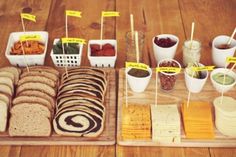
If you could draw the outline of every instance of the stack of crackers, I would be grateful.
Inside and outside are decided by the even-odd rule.
[[[150,106],[148,105],[135,105],[133,104],[128,106],[124,105],[122,107],[122,137],[124,140],[137,139],[151,139],[151,125]]]

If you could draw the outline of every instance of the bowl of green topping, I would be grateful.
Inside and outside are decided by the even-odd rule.
[[[81,62],[82,54],[83,44],[71,43],[65,43],[64,46],[64,54],[63,52],[61,39],[55,39],[53,43],[53,48],[50,55],[52,59],[55,66],[59,67],[63,67],[67,66],[69,67],[80,66]]]
[[[210,78],[213,85],[218,92],[226,92],[233,88],[235,86],[236,82],[236,76],[235,72],[232,71],[228,69],[224,68],[218,68],[214,70],[211,73],[211,74]]]

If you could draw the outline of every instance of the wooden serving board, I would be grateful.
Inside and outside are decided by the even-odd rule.
[[[117,144],[125,146],[158,146],[181,147],[236,147],[236,138],[231,138],[223,135],[215,128],[215,140],[197,140],[189,139],[185,138],[185,132],[184,134],[183,124],[181,127],[181,143],[177,144],[173,143],[161,143],[150,140],[126,140],[122,139],[121,133],[122,111],[122,106],[125,107],[125,70],[120,68],[119,75],[119,84],[118,103],[117,138]],[[177,104],[180,106],[183,100],[187,100],[188,91],[185,85],[184,74],[180,73],[177,77],[177,81],[173,90],[167,92],[160,89],[159,82],[158,78],[158,90],[157,103],[162,105],[167,104]],[[145,105],[155,104],[155,73],[153,70],[153,75],[147,88],[144,92],[138,93],[132,92],[128,84],[128,104],[147,104]],[[217,92],[211,83],[209,76],[208,79],[203,89],[200,93],[196,94],[191,93],[191,100],[207,101],[212,103],[215,98],[221,95],[221,93]],[[223,95],[234,97],[236,100],[236,88],[234,87],[233,89]]]
[[[3,133],[0,133],[0,145],[114,145],[116,136],[115,137],[116,127],[116,78],[115,69],[105,69],[108,75],[107,76],[108,85],[107,88],[104,104],[106,108],[106,114],[105,125],[104,130],[101,135],[95,138],[81,137],[61,136],[57,135],[54,131],[50,137],[10,137],[7,132]],[[57,70],[61,71],[65,70],[59,69]]]

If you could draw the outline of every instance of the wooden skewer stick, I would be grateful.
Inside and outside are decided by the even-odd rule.
[[[138,37],[138,33],[139,32],[135,31],[135,40],[136,54],[136,62],[139,63],[139,46]]]
[[[134,36],[134,25],[133,14],[130,14],[130,21],[131,33],[131,37],[133,40]]]
[[[196,23],[192,22],[191,33],[190,42],[191,40],[190,45],[190,49],[192,49],[192,45],[194,32],[195,24]]]
[[[68,79],[68,74],[67,61],[65,53],[64,43],[62,43],[63,56],[65,68],[66,76]]]
[[[101,17],[101,26],[100,39],[101,41],[103,38],[103,28],[104,26],[103,25],[104,19],[102,15]],[[100,46],[100,50],[102,47],[102,43]]]
[[[24,48],[22,42],[23,41],[20,41],[23,54],[24,61],[27,69],[27,73],[28,72],[30,71],[28,65],[27,61],[25,57],[25,53]]]
[[[230,45],[234,36],[236,32],[236,26],[230,38],[227,43],[227,45]]]

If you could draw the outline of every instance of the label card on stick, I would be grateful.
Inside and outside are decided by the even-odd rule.
[[[81,17],[81,12],[79,11],[70,10],[66,10],[66,15],[68,16],[77,17],[81,18],[82,16]]]
[[[227,57],[226,62],[229,63],[236,63],[236,57]]]
[[[36,22],[36,16],[31,14],[25,13],[21,13],[20,15],[22,19],[26,19],[31,21]]]
[[[126,62],[126,68],[133,68],[143,70],[147,70],[148,69],[148,65],[147,65],[143,63],[130,62]]]
[[[102,11],[102,17],[111,17],[120,16],[120,13],[115,11]]]
[[[85,39],[77,38],[62,38],[62,42],[63,44],[66,43],[73,43],[86,44]]]
[[[39,35],[33,35],[35,34],[31,35],[27,34],[29,35],[22,35],[20,36],[20,40],[21,42],[26,41],[32,40],[37,41],[41,40],[41,36]]]
[[[216,66],[204,66],[202,67],[191,67],[193,71],[210,71],[214,70],[214,67]]]
[[[182,68],[172,67],[157,67],[156,70],[156,72],[169,72],[176,73],[180,73],[181,69]]]

